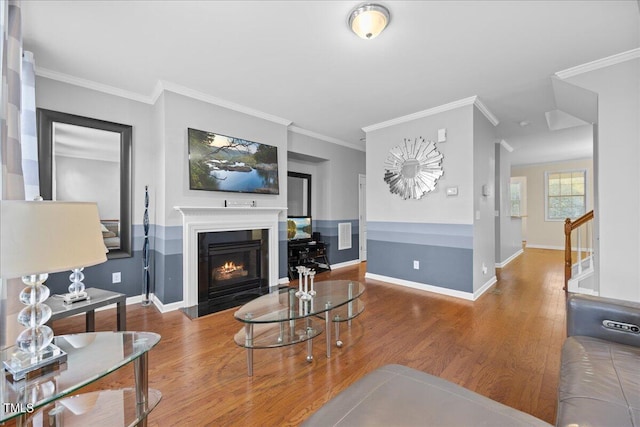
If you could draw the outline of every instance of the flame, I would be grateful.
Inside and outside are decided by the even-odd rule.
[[[226,263],[222,266],[221,270],[228,273],[229,272],[238,271],[236,270],[240,270],[244,267],[241,265],[236,265],[235,263],[231,262],[224,262]]]

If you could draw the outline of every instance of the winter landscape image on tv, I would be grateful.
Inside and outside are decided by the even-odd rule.
[[[277,147],[269,145],[213,133],[189,128],[188,133],[190,189],[195,190],[221,191],[251,193],[272,194],[279,194],[277,155]]]

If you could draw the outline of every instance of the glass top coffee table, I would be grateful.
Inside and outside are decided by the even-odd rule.
[[[246,324],[234,337],[236,344],[247,349],[247,361],[248,375],[253,376],[253,348],[272,348],[307,342],[307,361],[312,362],[312,339],[323,332],[323,323],[326,330],[326,352],[328,359],[331,355],[331,333],[330,322],[335,322],[336,344],[339,348],[343,345],[339,337],[339,323],[347,321],[349,322],[364,310],[364,305],[359,299],[365,289],[363,283],[347,280],[319,281],[314,285],[315,295],[307,301],[296,296],[297,288],[289,287],[259,297],[246,304],[234,313],[234,318]]]

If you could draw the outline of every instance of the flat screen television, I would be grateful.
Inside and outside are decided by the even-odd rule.
[[[279,194],[277,147],[265,144],[189,128],[188,133],[189,167],[189,184],[191,190],[221,191],[246,193]]]
[[[312,224],[311,217],[288,217],[287,224],[287,239],[290,240],[311,239],[312,233]]]

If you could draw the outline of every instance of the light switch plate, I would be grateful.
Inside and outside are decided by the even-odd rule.
[[[439,143],[446,142],[447,135],[447,131],[446,128],[441,128],[443,129],[438,129],[438,141]]]
[[[458,196],[458,187],[456,186],[454,187],[447,187],[446,192],[447,197]]]

